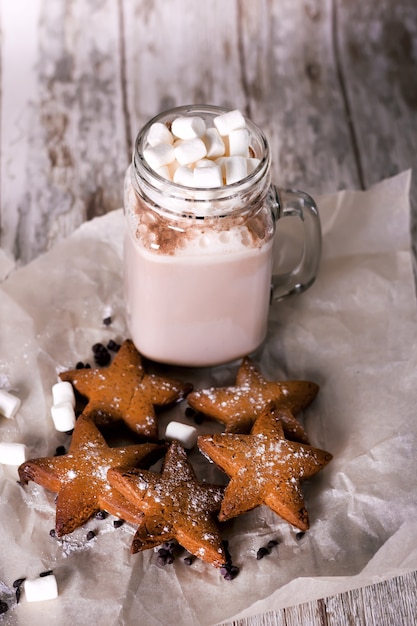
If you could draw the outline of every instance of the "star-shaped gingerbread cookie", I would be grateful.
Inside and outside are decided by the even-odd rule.
[[[136,468],[114,468],[109,470],[108,477],[110,484],[135,506],[145,514],[134,537],[131,549],[133,553],[154,547],[166,541],[174,539],[192,554],[217,567],[221,567],[227,561],[215,519],[215,513],[220,510],[223,488],[219,486],[199,483],[189,462],[185,451],[179,443],[174,441],[170,446],[164,461],[162,472],[158,474]]]
[[[136,523],[139,518],[136,510],[116,494],[114,509],[106,507],[106,499],[111,495],[112,489],[107,480],[107,472],[109,468],[127,465],[150,465],[163,455],[166,446],[150,443],[130,445],[124,447],[110,448],[95,424],[89,417],[82,414],[77,420],[68,453],[61,456],[38,458],[24,462],[18,469],[20,481],[24,484],[33,481],[57,494],[55,531],[58,537],[70,533],[83,524],[93,515],[103,509],[115,514],[122,510],[125,518]]]
[[[140,436],[156,440],[158,436],[157,422],[154,407],[169,405],[185,397],[192,388],[191,384],[181,382],[177,380],[146,373],[143,365],[141,356],[131,340],[125,340],[109,368],[77,369],[60,373],[60,380],[71,382],[79,394],[86,397],[88,402],[83,411],[84,414],[92,414],[96,423],[101,426],[117,421],[124,421],[130,429]]]
[[[285,434],[288,439],[305,443],[309,443],[308,437],[304,429],[294,415],[308,406],[316,396],[319,389],[318,385],[312,382],[300,380],[290,381],[269,381],[261,373],[249,357],[244,357],[238,372],[235,385],[227,387],[214,387],[196,390],[190,393],[187,398],[189,405],[194,409],[201,412],[210,417],[225,424],[225,432],[230,433],[247,433],[259,415],[271,401],[278,402],[287,410],[281,412],[281,418]]]
[[[304,531],[309,528],[309,520],[301,488],[301,481],[315,475],[333,458],[330,453],[308,445],[285,440],[282,426],[280,405],[271,403],[263,412],[253,426],[250,434],[231,434],[224,433],[200,436],[197,441],[201,452],[214,462],[229,475],[230,481],[226,488],[218,520],[224,521],[237,516],[264,504],[292,525]]]

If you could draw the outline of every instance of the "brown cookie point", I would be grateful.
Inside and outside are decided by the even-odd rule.
[[[186,396],[192,388],[191,383],[183,383],[174,379],[146,373],[141,356],[131,340],[125,340],[108,368],[76,369],[60,373],[60,380],[71,382],[79,394],[87,399],[87,404],[83,411],[85,415],[90,415],[99,426],[104,426],[110,423],[124,421],[131,430],[143,438],[157,440],[158,435],[157,422],[154,408],[170,405]]]
[[[30,480],[58,494],[56,505],[56,535],[60,537],[71,532],[83,524],[99,511],[106,508],[106,504],[111,498],[112,489],[107,479],[108,468],[129,465],[150,465],[163,455],[165,446],[152,443],[138,444],[113,448],[109,447],[98,428],[88,416],[81,414],[76,423],[68,453],[58,456],[32,459],[22,464],[18,469],[21,482],[26,483]]]
[[[174,539],[192,554],[217,567],[221,567],[225,560],[224,550],[214,516],[220,509],[223,490],[220,486],[199,483],[189,462],[185,451],[178,442],[174,441],[169,448],[160,474],[133,468],[110,469],[108,473],[109,483],[145,515],[138,526],[131,548],[133,553],[157,546],[164,542]]]
[[[242,362],[238,372],[235,385],[228,387],[213,387],[205,389],[196,390],[190,393],[187,399],[188,403],[194,410],[199,411],[212,418],[225,424],[225,432],[238,433],[248,433],[257,418],[271,401],[279,404],[282,408],[281,419],[285,434],[288,439],[305,443],[309,443],[308,437],[304,429],[294,415],[308,406],[317,395],[319,388],[315,383],[308,381],[269,381],[259,372],[250,358],[246,357]]]
[[[218,520],[225,521],[264,504],[284,519],[301,530],[307,530],[309,526],[308,516],[301,489],[301,481],[314,475],[324,467],[333,457],[330,453],[308,445],[290,441],[285,438],[281,419],[282,408],[278,402],[269,404],[254,424],[250,434],[240,434],[224,433],[212,435],[203,435],[198,438],[198,446],[202,452],[228,474],[230,481],[226,488]]]

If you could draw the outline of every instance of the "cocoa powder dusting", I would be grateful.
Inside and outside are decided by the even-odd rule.
[[[196,218],[179,216],[166,218],[145,204],[137,195],[135,201],[134,212],[138,219],[136,235],[146,249],[166,255],[174,255],[180,249],[185,247],[188,242],[203,236],[207,233],[226,233],[238,228],[245,229],[246,235],[243,241],[244,247],[259,247],[263,244],[265,237],[265,217],[259,206],[253,208],[250,214],[226,217],[215,216],[202,219]]]

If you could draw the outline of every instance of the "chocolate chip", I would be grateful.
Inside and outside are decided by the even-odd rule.
[[[1,600],[0,601],[0,614],[3,614],[7,612],[9,608],[7,603],[5,601]]]
[[[270,552],[267,547],[262,547],[258,549],[256,557],[258,561],[259,560],[260,560],[270,553]]]
[[[109,364],[111,360],[111,355],[107,348],[101,343],[97,343],[92,346],[92,350],[94,355],[94,360],[97,365],[101,366],[105,366]]]
[[[53,570],[48,570],[41,572],[39,575],[39,577],[45,577],[53,574]]]
[[[301,540],[304,537],[305,533],[306,532],[300,531],[302,532],[298,532],[295,536],[297,541]]]
[[[24,577],[16,579],[13,583],[13,588],[19,588],[23,584],[26,579],[25,577]]]
[[[19,604],[21,595],[21,587],[17,587],[15,593],[15,595],[16,603]]]
[[[61,456],[65,454],[66,452],[66,451],[65,447],[61,445],[57,447],[55,452],[55,456]]]
[[[54,538],[56,537],[56,533],[55,529],[52,529],[49,531],[49,535]]]
[[[165,555],[159,554],[159,550],[158,552],[157,563],[162,566],[169,565],[167,564],[171,564],[174,562],[174,558],[172,554]]]
[[[256,556],[257,560],[260,560],[266,556],[269,555],[271,550],[279,543],[278,540],[269,540],[266,546],[262,546],[262,547],[258,549]]]
[[[107,512],[102,510],[97,512],[96,512],[95,516],[94,516],[96,520],[102,520],[106,519],[107,515]]]
[[[173,552],[169,550],[164,548],[160,548],[158,551],[158,555],[164,558],[165,558],[171,555],[172,553]]]
[[[109,340],[109,341],[107,345],[107,349],[113,352],[117,352],[116,353],[120,350],[120,344],[119,344],[113,340]]]
[[[239,568],[229,563],[227,563],[220,568],[220,572],[226,581],[227,580],[232,580],[237,576],[239,572]]]
[[[191,555],[189,556],[185,556],[183,560],[186,565],[191,565],[195,559],[195,557]]]
[[[110,316],[108,316],[103,319],[103,324],[106,326],[110,326],[112,323],[112,317]]]
[[[162,566],[165,566],[166,564],[166,560],[164,556],[158,555],[157,559],[157,563]]]
[[[193,418],[194,422],[198,425],[201,424],[204,420],[204,415],[200,412],[198,412],[191,407],[187,407],[185,410],[185,416],[191,418]]]
[[[119,520],[114,520],[113,523],[114,528],[118,528],[122,526],[124,522],[124,520],[118,519]]]
[[[86,537],[87,541],[89,541],[95,538],[96,535],[94,531],[92,531],[92,530],[88,532]]]
[[[79,363],[78,361],[75,367],[75,369],[83,369],[85,368],[85,364],[83,362],[79,361]]]

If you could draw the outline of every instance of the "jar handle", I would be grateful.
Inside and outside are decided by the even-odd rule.
[[[276,221],[284,217],[293,216],[300,218],[303,223],[303,231],[304,239],[301,259],[294,269],[285,273],[272,276],[272,300],[280,300],[292,294],[303,292],[312,285],[317,275],[321,254],[322,235],[319,215],[316,204],[312,198],[304,192],[298,190],[284,189],[271,185],[270,190],[272,206],[272,211]]]

